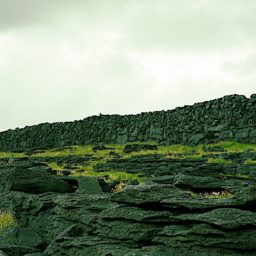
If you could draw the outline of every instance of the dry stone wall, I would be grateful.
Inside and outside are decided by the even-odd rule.
[[[48,123],[27,127],[20,129],[10,130],[0,133],[0,151],[19,150],[23,150],[41,147],[50,148],[76,144],[95,144],[100,142],[107,143],[123,143],[137,141],[156,141],[161,144],[186,144],[195,145],[201,143],[209,143],[221,140],[233,140],[243,142],[251,142],[256,143],[256,94],[252,94],[250,98],[240,95],[231,95],[205,102],[195,104],[190,106],[179,107],[173,110],[149,112],[135,115],[108,115],[92,116],[79,121],[58,123]]]

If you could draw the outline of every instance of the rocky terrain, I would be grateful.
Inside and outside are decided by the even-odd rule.
[[[143,143],[123,145],[100,145],[80,147],[67,147],[51,150],[37,150],[28,154],[2,154],[0,172],[0,190],[1,196],[0,209],[14,214],[17,223],[0,232],[0,250],[7,255],[46,256],[79,255],[119,256],[123,255],[130,256],[145,255],[154,256],[175,255],[179,256],[192,255],[220,256],[225,255],[256,255],[256,145],[227,142],[206,146],[186,147],[179,145],[167,147]]]
[[[79,121],[66,123],[44,124],[0,133],[0,255],[15,256],[155,256],[220,256],[224,255],[241,256],[256,255],[256,96],[247,97],[238,95],[232,95],[215,100],[172,110],[124,116],[117,115],[92,117]]]

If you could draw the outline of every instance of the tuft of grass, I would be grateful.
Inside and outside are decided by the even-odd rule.
[[[123,154],[123,158],[122,156],[123,159],[128,159],[132,157],[139,156],[143,156],[155,154],[159,154],[159,151],[157,150],[139,150],[141,151],[132,152]]]
[[[73,174],[75,176],[81,176],[100,177],[108,177],[108,180],[111,181],[118,180],[123,182],[127,181],[138,180],[139,183],[143,183],[144,181],[145,180],[141,177],[142,175],[142,173],[129,173],[124,171],[118,170],[110,170],[106,171],[98,172],[93,171],[93,168],[87,168],[87,171],[85,168],[85,171],[81,173],[81,169],[80,168],[78,173],[76,170]]]
[[[229,198],[232,198],[233,196],[233,194],[227,191],[220,191],[220,192],[204,193],[203,196],[204,198],[213,199]]]
[[[249,179],[250,177],[250,175],[240,174],[223,174],[221,175],[225,177],[236,178]]]
[[[233,196],[233,194],[227,191],[217,191],[209,193],[197,193],[190,191],[192,190],[188,190],[184,192],[188,193],[191,197],[195,198],[199,198],[212,199],[232,198]]]
[[[27,156],[24,154],[26,153],[19,153],[5,152],[0,152],[0,159],[7,158],[19,158]]]
[[[47,163],[48,166],[54,170],[59,171],[64,170],[65,169],[64,165],[60,165],[55,162],[54,162]]]
[[[191,196],[191,197],[195,198],[199,195],[190,190],[187,190],[185,191],[183,191]]]
[[[232,164],[232,161],[221,158],[209,158],[207,162],[207,163],[220,164]]]
[[[196,147],[189,146],[178,144],[173,144],[175,145],[165,146],[159,146],[159,152],[165,152],[163,153],[167,152],[179,154],[187,154],[196,153],[195,150]]]
[[[215,144],[210,144],[210,146],[220,146],[224,148],[228,153],[237,152],[252,151],[256,151],[256,144],[251,144],[241,143],[233,141],[220,141],[222,142],[213,143]]]
[[[99,177],[108,177],[108,180],[111,181],[118,180],[123,181],[127,181],[138,180],[139,183],[143,183],[144,181],[145,180],[141,177],[143,173],[129,173],[122,170],[109,170],[100,172],[96,172],[94,171],[94,167],[95,165],[100,163],[104,163],[104,161],[98,161],[96,162],[89,163],[91,164],[87,166],[76,165],[74,166],[75,170],[70,170],[72,174],[70,175],[74,176],[78,176]],[[52,168],[53,170],[60,171],[66,168],[62,165],[60,165],[55,162],[50,162],[52,163],[48,163],[48,166]]]
[[[114,187],[116,188],[113,188],[111,192],[114,193],[118,193],[122,191],[124,189],[125,185],[123,182],[121,182]]]
[[[244,161],[244,164],[247,165],[252,165],[256,164],[256,160],[250,159],[248,159]]]
[[[17,222],[15,217],[14,214],[6,212],[0,210],[0,231],[10,227],[13,227],[17,225]]]

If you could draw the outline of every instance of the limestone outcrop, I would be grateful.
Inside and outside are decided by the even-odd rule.
[[[233,166],[207,163],[205,158],[184,160],[170,159],[162,159],[161,155],[135,157],[131,159],[122,160],[118,159],[105,163],[105,167],[109,165],[118,164],[116,171],[126,166],[128,171],[133,171],[144,166],[146,180],[144,184],[134,185],[128,185],[121,191],[117,193],[110,193],[104,192],[98,179],[91,177],[82,177],[56,176],[53,171],[43,163],[36,161],[32,158],[23,158],[15,160],[10,164],[6,161],[2,161],[0,173],[0,208],[15,213],[19,226],[0,232],[0,250],[10,256],[61,256],[68,255],[79,256],[83,255],[94,256],[133,256],[147,255],[151,256],[184,255],[219,256],[226,255],[247,256],[256,254],[256,183],[255,179],[256,167],[244,168],[239,162],[244,155],[240,154]],[[103,168],[104,164],[100,164],[97,169]]]

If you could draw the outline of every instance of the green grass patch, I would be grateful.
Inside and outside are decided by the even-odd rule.
[[[176,145],[164,146],[159,146],[159,147],[158,151],[161,152],[165,153],[166,152],[174,153],[179,154],[187,154],[196,153],[196,147],[189,146],[178,144],[174,144]]]
[[[111,181],[115,180],[126,181],[138,180],[139,183],[141,183],[145,180],[141,177],[143,173],[134,173],[136,174],[126,172],[121,170],[110,170],[99,172],[94,171],[94,166],[97,164],[104,163],[104,161],[98,161],[96,162],[91,162],[90,165],[86,166],[77,165],[71,166],[75,169],[70,170],[72,174],[70,175],[73,176],[79,176],[100,177],[108,177],[108,180]],[[50,162],[52,163],[48,163],[48,166],[52,168],[54,170],[59,171],[60,174],[62,170],[66,169],[64,165],[60,165],[55,162]]]
[[[13,227],[17,225],[17,222],[15,218],[14,214],[6,212],[0,210],[0,231],[10,227]]]
[[[223,174],[221,175],[225,177],[236,178],[249,179],[250,177],[250,175],[240,174]]]
[[[145,156],[154,154],[158,154],[161,153],[157,150],[139,150],[141,151],[132,152],[123,154],[123,158],[122,156],[123,159],[128,159],[132,157],[141,156]]]
[[[205,193],[203,195],[204,198],[213,199],[219,199],[232,198],[233,196],[233,194],[227,191],[223,191],[219,192]]]
[[[231,153],[234,152],[254,151],[256,151],[256,144],[248,144],[242,143],[231,141],[222,141],[224,142],[220,142],[216,143],[210,145],[213,146],[219,146],[223,147],[226,151],[227,152]]]
[[[255,165],[256,164],[256,160],[248,159],[244,161],[244,164],[247,165]]]
[[[135,173],[137,174],[130,173],[120,170],[110,170],[106,171],[98,172],[93,171],[93,169],[88,169],[81,173],[81,168],[78,173],[76,171],[72,174],[75,176],[81,176],[100,177],[108,177],[108,180],[111,181],[118,180],[123,182],[125,181],[129,181],[138,180],[139,183],[143,183],[144,181],[145,180],[141,177],[142,173]]]
[[[76,155],[78,156],[82,155],[93,154],[92,146],[91,145],[87,145],[85,146],[71,146],[71,147],[58,150],[55,149],[51,150],[47,150],[43,152],[39,153],[32,154],[32,157],[59,157],[72,156]]]
[[[220,164],[232,164],[232,161],[221,158],[209,158],[207,162],[207,163]]]
[[[233,194],[227,191],[219,191],[208,193],[197,193],[193,192],[190,190],[186,191],[184,191],[192,197],[194,198],[198,198],[213,199],[219,199],[232,198],[233,196]]]
[[[19,158],[27,156],[24,154],[26,153],[19,153],[5,152],[0,152],[0,159],[7,158]]]
[[[32,157],[56,157],[75,156],[73,155],[79,156],[88,155],[92,155],[95,157],[99,157],[108,155],[111,151],[116,153],[117,154],[123,154],[123,150],[126,145],[129,144],[149,144],[154,145],[157,143],[151,141],[146,143],[138,142],[133,142],[125,144],[104,144],[104,146],[108,149],[104,150],[98,150],[94,151],[93,149],[93,145],[76,145],[65,148],[58,150],[55,149],[51,150],[47,150],[43,152],[37,153],[32,154]]]
[[[99,150],[93,151],[93,145],[87,145],[81,146],[77,145],[65,148],[58,150],[47,150],[43,152],[33,154],[32,157],[54,157],[77,156],[81,156],[92,155],[93,157],[111,159],[110,153],[113,152],[120,155],[126,159],[137,156],[143,156],[155,154],[162,154],[168,157],[179,158],[185,158],[179,156],[175,156],[175,154],[180,155],[185,155],[185,157],[195,158],[201,158],[203,154],[205,155],[214,153],[215,154],[222,154],[222,152],[205,152],[203,149],[204,146],[209,147],[219,146],[223,148],[227,153],[237,152],[252,151],[256,151],[256,144],[247,144],[229,141],[225,142],[221,142],[210,144],[205,145],[201,144],[196,146],[190,146],[178,144],[167,146],[158,146],[158,150],[143,150],[135,152],[128,153],[124,154],[123,150],[126,145],[133,144],[146,144],[157,145],[157,143],[153,141],[149,141],[147,142],[131,142],[124,144],[103,144],[108,149],[104,150]],[[2,156],[7,157],[13,153],[4,153],[3,151]],[[24,154],[16,153],[14,157],[24,156]],[[0,155],[1,158],[1,152]]]
[[[53,169],[53,170],[60,171],[65,169],[64,165],[60,165],[55,162],[49,162],[51,163],[46,163],[49,167]]]

